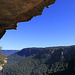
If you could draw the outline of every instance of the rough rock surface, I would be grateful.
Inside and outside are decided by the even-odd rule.
[[[27,21],[31,20],[34,16],[41,15],[44,8],[45,7],[47,7],[55,2],[57,0],[0,0],[0,38],[4,35],[5,31],[9,29],[16,29],[17,27],[17,22],[20,22]]]

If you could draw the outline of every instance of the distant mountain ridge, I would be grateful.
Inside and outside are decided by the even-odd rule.
[[[21,50],[2,50],[2,52],[1,50],[2,54],[8,56],[17,52]]]
[[[36,54],[41,52],[46,49],[42,48],[24,48],[20,51],[15,53],[8,56],[8,63],[12,63],[21,61],[23,58],[30,56],[34,54]]]
[[[40,48],[34,47],[36,48],[24,48],[21,50],[15,53],[8,56],[8,63],[12,62],[11,63],[22,61],[21,60],[24,58],[30,56],[34,54],[40,53],[44,51],[44,52],[47,51],[47,54],[49,49],[49,54],[50,54],[59,49],[61,53],[63,49],[64,55],[67,54],[69,54],[71,51],[72,47],[75,48],[74,44],[73,46],[62,46],[52,47]],[[66,59],[71,59],[71,58],[66,56]]]
[[[61,47],[49,47],[43,48],[39,49],[41,48],[35,49],[37,48],[31,48],[23,49],[20,51],[16,53],[9,56],[8,56],[10,63],[8,63],[8,64],[4,66],[4,68],[2,72],[0,72],[0,75],[75,75],[75,46],[63,46]],[[29,55],[32,51],[33,51],[36,50],[41,50],[41,52],[35,54]],[[26,57],[24,56],[24,52],[28,52],[29,53]],[[20,53],[21,51],[21,55]],[[19,59],[21,60],[18,60]]]
[[[44,49],[45,48],[25,48],[20,51],[16,53],[21,56],[25,55],[25,57],[38,53],[42,52]]]

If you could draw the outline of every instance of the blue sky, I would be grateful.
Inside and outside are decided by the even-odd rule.
[[[31,20],[27,22],[22,22],[18,23],[18,27],[17,30],[7,30],[6,34],[5,34],[1,40],[1,43],[2,49],[21,50],[22,48],[33,47],[44,47],[59,46],[64,46],[75,45],[75,0],[56,0],[55,4],[51,5],[50,8],[46,8],[44,9],[42,14],[41,16],[37,16],[35,17]]]

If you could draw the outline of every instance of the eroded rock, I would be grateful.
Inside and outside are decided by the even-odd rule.
[[[1,53],[0,56],[0,72],[3,68],[4,64],[8,63],[7,62],[7,57],[4,57]]]
[[[0,64],[0,72],[3,68]]]
[[[17,22],[20,22],[27,21],[31,20],[34,16],[41,15],[44,8],[45,7],[50,7],[48,6],[52,4],[57,0],[0,0],[0,38],[4,35],[6,30],[11,29],[16,29],[17,27]]]

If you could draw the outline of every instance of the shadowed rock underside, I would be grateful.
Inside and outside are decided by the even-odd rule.
[[[22,22],[31,20],[34,16],[41,15],[44,8],[45,7],[50,7],[48,6],[52,4],[57,0],[0,0],[0,40],[4,34],[5,34],[6,30],[11,29],[16,29],[17,28],[17,24],[18,22]]]

